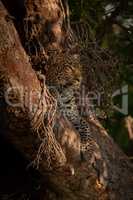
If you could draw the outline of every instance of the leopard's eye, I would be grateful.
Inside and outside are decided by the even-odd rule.
[[[80,82],[80,78],[78,78],[74,79],[78,82]]]

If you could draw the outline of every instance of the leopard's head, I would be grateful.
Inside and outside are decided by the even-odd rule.
[[[65,88],[70,87],[77,88],[75,87],[80,87],[81,81],[81,69],[80,60],[78,56],[79,55],[70,55],[62,54],[58,56],[56,56],[50,64],[47,71],[46,76],[46,80],[48,85],[55,87]]]

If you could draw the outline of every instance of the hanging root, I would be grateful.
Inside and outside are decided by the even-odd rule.
[[[43,83],[42,93],[37,110],[37,111],[34,115],[33,119],[32,120],[32,126],[34,133],[37,133],[38,138],[41,144],[40,144],[35,160],[33,161],[33,165],[37,167],[35,168],[39,168],[41,161],[45,159],[48,169],[52,169],[54,165],[54,167],[59,167],[65,164],[66,160],[65,156],[60,146],[55,137],[53,132],[53,128],[55,121],[55,116],[56,112],[57,102],[49,92],[45,84],[45,80]],[[46,109],[46,105],[47,107],[47,112]]]

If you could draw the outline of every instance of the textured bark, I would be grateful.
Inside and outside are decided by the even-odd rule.
[[[47,140],[51,140],[52,144],[54,145],[55,140],[52,133],[49,132],[49,136],[46,134],[44,128],[43,130],[43,122],[44,116],[50,107],[48,107],[48,103],[49,99],[44,95],[48,92],[45,87],[45,83],[41,89],[41,82],[39,81],[35,72],[32,68],[30,64],[29,59],[21,45],[20,40],[12,22],[11,21],[8,16],[8,14],[0,2],[0,58],[1,90],[3,97],[3,112],[7,114],[3,117],[3,121],[5,125],[3,128],[5,132],[9,132],[8,135],[15,145],[33,162],[36,157],[43,138]],[[60,144],[56,143],[57,152],[54,153],[54,164],[58,166],[62,165],[65,161],[65,157],[61,149]],[[37,129],[34,126],[37,121],[42,124],[39,125],[41,130],[41,125],[42,127],[42,131]],[[42,170],[46,164],[46,161],[42,163]],[[61,160],[56,158],[56,153],[57,153]],[[35,120],[40,119],[40,122]],[[60,163],[59,165],[58,160]],[[49,147],[48,145],[48,151]]]
[[[81,162],[75,169],[75,175],[67,175],[65,172],[53,170],[46,172],[46,160],[45,155],[41,161],[38,169],[44,178],[47,179],[47,193],[44,199],[61,199],[66,200],[70,199],[74,200],[79,199],[83,200],[94,199],[110,199],[115,200],[119,199],[126,200],[132,199],[133,195],[133,167],[124,154],[117,146],[98,122],[94,120],[95,121],[88,121],[95,139],[94,138],[94,143],[96,143],[99,148],[98,155],[95,156],[95,163]],[[17,87],[23,86],[27,88],[27,93],[33,90],[37,90],[40,93],[42,93],[41,87],[36,75],[29,62],[28,58],[21,45],[13,24],[8,16],[6,11],[0,3],[0,64],[1,84],[2,90],[7,88],[9,85]],[[4,135],[6,130],[9,136],[14,144],[28,158],[30,162],[34,160],[36,156],[40,143],[35,131],[34,135],[31,129],[32,124],[31,122],[32,112],[30,112],[29,105],[24,104],[24,109],[19,110],[13,109],[4,103],[5,107],[0,112],[6,122],[3,126],[2,121],[0,125]],[[57,18],[57,9],[59,5],[57,1],[49,0],[48,2],[44,1],[36,1],[28,1],[29,7],[27,6],[32,17],[36,12],[45,19]],[[34,106],[39,103],[38,96],[32,96]],[[58,160],[59,156],[56,160],[57,166],[62,161],[62,166],[66,160],[64,159]],[[41,45],[45,50],[45,40],[41,38],[40,42],[44,41]],[[61,148],[59,154],[61,159],[63,155]],[[47,9],[54,4],[53,9]],[[38,21],[38,25],[45,26]],[[64,130],[67,128],[64,121]],[[60,29],[62,33],[62,28],[60,25]]]
[[[26,8],[26,12],[24,20],[24,27],[21,28],[24,29],[24,36],[22,39],[24,42],[25,40],[24,45],[27,52],[31,59],[33,66],[37,70],[41,70],[45,73],[46,62],[47,62],[49,58],[48,54],[49,51],[58,50],[60,51],[65,41],[65,28],[63,31],[62,29],[64,18],[64,11],[60,0],[56,0],[51,1],[47,0],[35,1],[26,0],[25,2]]]

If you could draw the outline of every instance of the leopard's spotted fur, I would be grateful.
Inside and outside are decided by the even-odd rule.
[[[80,62],[79,57],[76,55],[60,55],[58,58],[58,55],[50,66],[47,72],[46,77],[47,84],[55,88],[58,93],[58,108],[60,112],[68,118],[77,130],[79,132],[81,139],[81,150],[83,158],[91,163],[90,160],[93,162],[95,158],[94,152],[96,154],[98,146],[97,146],[92,134],[89,123],[81,116],[80,115],[76,100],[77,93],[79,96],[80,87],[82,80],[82,76]]]

